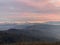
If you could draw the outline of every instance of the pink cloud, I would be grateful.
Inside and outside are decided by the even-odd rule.
[[[8,18],[13,18],[22,19],[20,18],[24,19],[22,18],[30,19],[30,21],[60,21],[60,15],[58,14],[41,14],[35,13],[23,12],[25,13],[22,12],[21,14],[17,15],[13,16],[15,15],[9,16],[5,16]]]
[[[43,20],[43,18],[53,20],[60,20],[60,15],[58,14],[46,14],[34,13],[25,12],[23,13],[23,12],[18,15],[6,16],[8,18],[22,18],[20,17],[25,18],[40,18],[38,19],[42,18]]]
[[[13,20],[13,19],[17,19],[17,21],[13,21],[13,22],[17,22],[17,23],[24,22],[24,21],[28,21],[28,22],[35,22],[35,23],[37,22],[38,23],[38,22],[47,22],[47,21],[60,21],[60,15],[59,14],[40,14],[40,13],[30,13],[30,12],[25,12],[24,13],[23,12],[17,15],[12,15],[12,16],[11,15],[10,16],[3,16],[1,18],[7,18],[7,19],[12,19]],[[10,22],[7,20],[7,21],[5,21],[5,22]],[[20,19],[21,19],[21,20]],[[19,20],[20,20],[20,21]],[[4,21],[3,22],[4,22]]]
[[[21,2],[28,6],[30,6],[34,8],[41,9],[45,9],[45,7],[51,9],[53,8],[54,10],[53,6],[54,7],[50,2],[49,4],[49,0],[45,0],[40,2],[41,1],[37,2],[30,0],[18,0],[16,1]]]
[[[48,13],[37,13],[25,12],[21,12],[20,14],[12,15],[2,16],[2,18],[13,19],[11,20],[16,19],[28,20],[30,22],[40,22],[53,21],[60,21],[60,15],[58,14],[56,14],[52,12],[51,14],[47,12]],[[41,2],[39,2],[41,1],[37,2],[30,0],[15,0],[20,3],[20,2],[26,5],[26,6],[34,8],[43,12],[44,11],[48,10],[51,11],[49,10],[57,12],[59,12],[55,10],[57,10],[55,6],[54,8],[54,4],[53,6],[52,4],[48,2],[50,0],[45,0]],[[21,22],[25,22],[23,21],[16,21],[17,23]]]
[[[43,14],[31,13],[25,13],[25,17],[29,18],[33,20],[35,19],[35,21],[60,21],[60,15],[58,14]]]

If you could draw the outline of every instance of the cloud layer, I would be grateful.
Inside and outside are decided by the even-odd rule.
[[[27,22],[25,21],[32,22],[36,22],[34,23],[39,22],[53,21],[60,21],[60,15],[59,11],[60,13],[60,8],[55,6],[54,4],[50,3],[50,0],[0,0],[0,22],[3,22],[1,23],[6,22],[18,22],[16,23],[23,22]],[[57,5],[58,5],[58,4],[57,3]],[[59,3],[59,5],[60,5],[60,4]]]

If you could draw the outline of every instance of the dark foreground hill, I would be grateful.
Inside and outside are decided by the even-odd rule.
[[[57,39],[50,37],[44,36],[40,36],[40,38],[37,37],[30,34],[32,31],[34,31],[34,30],[30,30],[18,29],[8,29],[10,30],[0,31],[0,43],[8,43],[21,42],[56,42],[57,40]],[[42,34],[41,33],[41,35],[42,35]]]
[[[17,42],[13,43],[6,43],[0,44],[1,45],[60,45],[60,42]]]
[[[55,25],[41,24],[36,24],[28,26],[26,28],[22,29],[18,29],[14,28],[2,31],[0,31],[0,43],[9,43],[22,42],[52,42],[50,43],[55,42],[56,42],[60,41],[60,36],[59,38],[60,34],[59,36],[60,32],[59,34],[60,30],[60,25]]]

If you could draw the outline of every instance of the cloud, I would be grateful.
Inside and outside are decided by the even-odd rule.
[[[38,12],[39,10],[33,8],[29,6],[28,6],[21,2],[19,3],[15,1],[13,3],[13,0],[10,2],[9,1],[9,0],[5,2],[3,0],[0,6],[0,13],[1,11],[0,15],[2,12],[7,13],[12,13],[10,12],[14,13],[15,11],[15,13],[20,12],[18,13],[23,12]],[[7,2],[7,3],[6,4],[6,2]]]
[[[49,1],[51,0],[37,0],[39,1],[33,0],[24,0],[26,1],[22,0],[18,0],[16,1],[21,2],[28,7],[32,7],[32,10],[34,7],[35,10],[39,10],[35,12],[36,14],[36,12],[41,13],[59,13],[60,12],[60,8],[56,7],[51,3]]]
[[[1,3],[1,5],[0,5],[0,12],[5,12],[6,13],[6,12],[8,13],[8,12],[13,12],[13,13],[15,12],[16,13],[18,12],[20,13],[20,12],[31,12],[31,13],[59,13],[60,12],[60,9],[55,7],[51,3],[48,3],[48,0],[11,0],[11,1],[8,0],[8,1],[6,0],[6,2],[3,1],[1,1],[5,3]],[[6,3],[7,2],[7,3]]]
[[[17,15],[14,15],[2,16],[1,17],[5,18],[9,20],[9,19],[13,21],[60,21],[60,15],[58,14],[59,15],[55,14],[40,14],[34,13],[24,12],[23,14],[23,12]]]
[[[34,23],[41,22],[54,21],[60,21],[60,15],[58,14],[59,15],[55,14],[42,14],[36,13],[24,12],[25,13],[21,12],[20,14],[16,15],[17,14],[12,15],[2,16],[0,16],[0,21],[5,22],[25,22],[23,23],[28,22],[36,22]]]
[[[49,0],[0,0],[1,4],[0,2],[0,21],[3,22],[7,22],[5,21],[10,22],[26,22],[24,21],[33,22],[40,22],[53,21],[60,21],[60,8],[56,7],[51,3],[49,3]]]

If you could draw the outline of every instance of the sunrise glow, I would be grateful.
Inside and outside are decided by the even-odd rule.
[[[27,22],[32,23],[44,23],[42,22],[46,23],[44,22],[55,21],[60,21],[60,7],[59,9],[60,5],[60,0],[47,0],[41,1],[43,0],[1,0],[0,3],[1,1],[0,10],[0,23],[20,23],[18,24],[23,23],[29,23]]]
[[[48,2],[53,3],[51,4],[57,7],[60,7],[60,0],[51,0]]]

